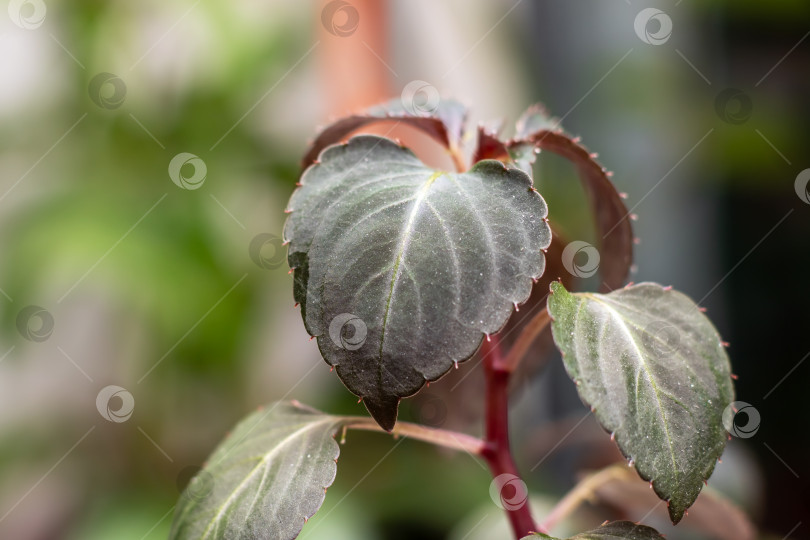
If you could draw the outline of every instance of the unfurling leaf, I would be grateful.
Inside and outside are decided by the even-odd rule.
[[[586,532],[581,533],[567,539],[568,540],[663,540],[664,538],[654,529],[643,525],[637,524],[627,521],[619,521],[605,524],[596,529]],[[549,540],[561,540],[541,533],[536,533],[521,540],[529,540],[539,538]]]
[[[289,242],[288,260],[295,273],[294,293],[309,333],[317,338],[322,355],[352,392],[362,397],[371,414],[385,430],[394,428],[400,398],[412,395],[427,381],[438,379],[456,363],[470,358],[485,336],[501,329],[516,305],[528,299],[533,281],[543,273],[545,262],[543,251],[551,241],[546,205],[525,173],[492,160],[480,162],[466,173],[447,173],[428,169],[412,152],[385,138],[359,135],[343,145],[330,147],[321,154],[318,162],[302,174],[301,186],[291,197],[284,238]]]
[[[656,494],[668,502],[671,520],[676,524],[697,497],[723,451],[727,437],[722,421],[723,410],[734,398],[729,361],[723,344],[712,324],[689,298],[682,294],[652,283],[644,283],[605,294],[568,292],[558,283],[552,283],[548,309],[553,319],[552,330],[555,342],[563,354],[566,371],[576,383],[581,398],[594,409],[596,416],[605,429],[613,434],[620,449],[634,464],[642,478],[652,481]]]
[[[456,150],[460,148],[465,126],[467,111],[465,106],[454,100],[442,99],[427,111],[418,110],[413,104],[403,103],[403,99],[395,99],[341,119],[328,126],[319,133],[306,152],[302,162],[304,168],[308,167],[326,147],[338,143],[357,130],[369,125],[387,121],[392,122],[399,122],[414,128],[429,136],[449,149]]]
[[[211,455],[205,467],[191,482],[176,507],[170,540],[223,540],[227,539],[290,540],[298,535],[307,519],[319,509],[324,499],[326,489],[335,479],[339,448],[333,436],[346,419],[323,414],[296,404],[279,402],[269,405],[245,418]]]

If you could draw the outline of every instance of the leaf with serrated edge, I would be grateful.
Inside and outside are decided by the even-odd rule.
[[[250,539],[254,540],[293,539],[299,534],[304,524],[322,505],[327,487],[335,480],[339,447],[333,437],[346,418],[326,415],[293,403],[277,402],[255,412],[240,422],[209,458],[205,467],[192,482],[199,481],[200,475],[206,475],[210,490],[185,490],[177,506],[169,540],[195,540]]]
[[[560,125],[559,120],[552,118],[548,112],[542,104],[537,103],[530,106],[521,115],[516,123],[516,130],[515,139],[526,138],[540,131],[559,129]]]
[[[320,163],[309,168],[301,177],[301,186],[291,197],[284,239],[289,241],[288,261],[295,272],[294,294],[309,334],[317,337],[322,355],[352,392],[361,397],[372,415],[385,430],[394,428],[399,398],[413,395],[427,381],[437,380],[455,364],[471,357],[485,335],[499,331],[517,304],[528,299],[534,279],[542,275],[545,264],[544,250],[551,241],[546,205],[526,174],[496,161],[482,161],[466,173],[446,173],[428,169],[412,152],[387,139],[375,136],[357,136],[344,145],[330,147],[321,154]]]
[[[664,537],[654,529],[643,525],[637,524],[627,521],[618,521],[605,524],[591,531],[580,533],[566,540],[663,540]],[[536,533],[525,537],[521,540],[530,540],[533,538],[539,538],[549,540],[561,540],[541,533]]]
[[[653,283],[642,283],[603,295],[594,293],[568,293],[560,283],[552,283],[548,309],[552,317],[552,331],[555,342],[563,354],[566,371],[576,383],[580,397],[595,410],[595,415],[606,430],[614,434],[619,448],[631,460],[642,478],[652,481],[656,494],[669,503],[669,515],[676,524],[697,497],[723,451],[727,438],[722,422],[723,410],[734,398],[729,361],[723,344],[716,330],[691,299],[680,293]]]
[[[341,141],[352,133],[365,126],[385,121],[399,122],[417,129],[426,134],[449,149],[456,150],[460,147],[464,131],[467,113],[466,107],[455,100],[442,99],[431,112],[416,111],[412,113],[406,109],[401,99],[397,99],[366,109],[368,110],[339,119],[322,130],[308,148],[302,161],[303,169],[315,162],[320,152],[327,147]]]
[[[631,268],[633,255],[633,236],[630,216],[620,194],[612,183],[606,170],[578,140],[564,133],[558,121],[548,116],[544,108],[538,104],[530,107],[518,120],[516,135],[513,139],[503,142],[479,128],[478,145],[474,153],[477,159],[495,159],[514,164],[530,175],[539,150],[547,150],[571,161],[576,167],[593,211],[599,239],[601,286],[600,291],[605,292],[621,287],[624,283]]]

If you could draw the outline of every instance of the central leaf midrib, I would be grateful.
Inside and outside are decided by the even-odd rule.
[[[378,383],[381,388],[382,386],[383,351],[388,318],[390,311],[401,262],[405,252],[410,242],[413,226],[420,207],[427,194],[432,184],[440,177],[446,173],[438,171],[432,174],[428,179],[420,188],[413,203],[413,207],[411,211],[402,233],[402,238],[398,247],[394,265],[382,323],[378,360]]]
[[[612,316],[618,320],[619,326],[626,335],[632,344],[636,352],[636,355],[643,370],[647,375],[648,380],[654,392],[657,406],[662,420],[668,448],[673,466],[673,471],[676,478],[676,484],[679,475],[671,437],[669,433],[669,426],[664,411],[663,405],[658,387],[654,379],[654,377],[645,360],[642,352],[635,340],[632,334],[625,324],[623,318],[619,312],[607,303],[598,298],[595,295],[583,294],[604,307]]]
[[[282,448],[311,429],[334,420],[333,418],[328,417],[305,425],[295,430],[275,445],[267,452],[261,455],[259,461],[254,467],[236,487],[232,491],[226,500],[221,504],[213,518],[209,522],[202,536],[203,539],[208,538],[211,531],[211,527],[216,524],[218,529],[218,524],[225,511],[227,510],[235,499],[252,479],[258,470],[265,465],[270,458],[276,454]]]

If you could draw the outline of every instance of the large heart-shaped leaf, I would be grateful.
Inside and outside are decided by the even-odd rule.
[[[359,136],[323,152],[318,162],[302,174],[301,186],[291,198],[284,238],[289,242],[289,264],[295,271],[294,293],[310,335],[317,337],[322,355],[352,392],[362,397],[369,411],[383,428],[390,430],[395,424],[399,398],[410,395],[474,353],[485,334],[497,332],[518,304],[528,299],[534,279],[542,275],[545,263],[543,251],[551,242],[546,205],[525,173],[492,160],[480,162],[467,173],[446,173],[428,169],[412,152],[387,139],[375,136]]]
[[[291,403],[274,403],[265,410],[260,410],[245,418],[211,455],[206,466],[191,482],[178,503],[170,536],[171,540],[293,539],[298,535],[307,519],[319,509],[325,497],[326,488],[332,484],[336,474],[336,460],[340,450],[333,436],[347,418],[331,416]]]
[[[575,535],[566,540],[663,540],[664,537],[659,534],[656,530],[646,526],[626,521],[619,521],[605,524],[593,530]],[[539,538],[550,540],[561,540],[541,533],[536,533],[521,540],[529,540]]]
[[[581,398],[591,406],[603,427],[614,435],[619,448],[634,464],[641,477],[652,482],[657,496],[668,501],[670,517],[676,524],[697,497],[723,451],[728,436],[722,425],[722,411],[734,398],[729,361],[723,344],[715,328],[694,303],[685,295],[652,283],[643,283],[606,294],[586,293],[569,294],[560,283],[552,283],[548,309],[553,319],[552,330],[555,342],[562,352],[566,369],[576,384]]]
[[[353,132],[365,126],[384,121],[396,121],[418,129],[449,149],[457,150],[460,146],[465,126],[467,111],[465,106],[455,100],[443,99],[432,105],[428,111],[423,111],[411,104],[404,103],[402,99],[397,99],[366,109],[368,110],[342,118],[322,130],[310,145],[301,163],[305,168],[314,162],[323,149],[342,140]]]

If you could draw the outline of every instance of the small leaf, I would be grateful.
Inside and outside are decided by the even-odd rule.
[[[627,521],[618,521],[605,524],[597,528],[590,531],[581,533],[567,539],[568,540],[663,540],[664,538],[654,529],[643,525],[637,524]],[[541,533],[533,533],[535,534],[525,537],[521,540],[529,540],[533,538],[540,538],[550,540],[561,540]]]
[[[203,482],[206,489],[187,488],[176,507],[170,540],[194,540],[247,538],[260,540],[296,538],[306,521],[318,510],[323,502],[326,489],[334,481],[339,448],[333,437],[345,419],[328,415],[291,403],[275,403],[244,418],[211,455],[205,468],[192,481],[191,486]]]
[[[538,103],[530,106],[519,118],[516,124],[516,130],[515,139],[528,138],[534,134],[541,131],[551,131],[560,129],[560,122],[550,116],[544,106]]]
[[[383,104],[372,107],[363,112],[342,118],[321,131],[309,147],[302,161],[302,167],[305,168],[312,164],[325,148],[341,141],[352,133],[365,126],[384,121],[396,121],[418,129],[449,149],[456,149],[460,147],[465,125],[467,113],[467,108],[455,100],[441,99],[432,113],[414,114],[407,110],[401,99],[395,99]]]
[[[361,397],[372,415],[385,430],[394,428],[400,398],[412,395],[427,381],[437,380],[455,364],[471,357],[485,335],[499,331],[517,304],[528,299],[534,279],[542,275],[546,260],[542,250],[549,246],[551,238],[546,205],[525,173],[492,160],[480,162],[467,173],[445,173],[429,169],[408,150],[383,137],[359,136],[340,146],[334,146],[321,153],[320,163],[306,170],[288,206],[291,214],[285,227],[285,238],[290,242],[288,259],[295,272],[294,294],[309,334],[317,337],[322,355],[352,392]]]
[[[619,448],[632,461],[642,478],[652,481],[656,494],[669,503],[669,514],[676,524],[697,497],[723,451],[728,436],[722,425],[722,411],[733,399],[734,394],[726,351],[713,325],[685,295],[652,283],[645,283],[624,288],[605,295],[593,293],[568,293],[560,283],[552,283],[548,309],[553,319],[552,330],[555,342],[563,354],[566,371],[576,383],[581,398],[594,409],[596,416],[605,429],[614,434]]]

